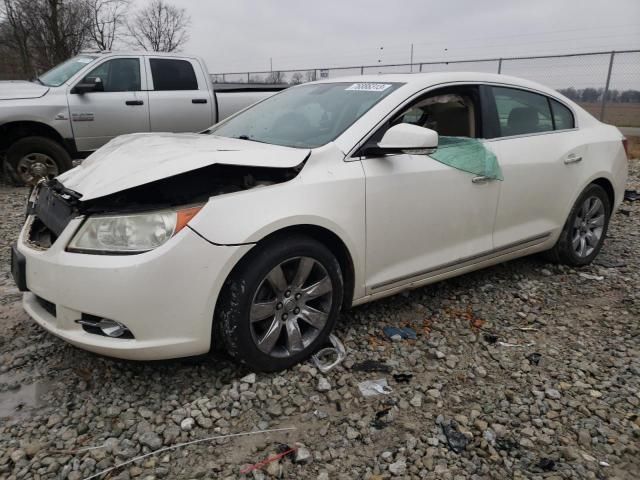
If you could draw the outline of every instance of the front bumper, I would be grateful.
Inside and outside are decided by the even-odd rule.
[[[79,217],[70,222],[50,249],[40,249],[26,243],[29,220],[22,231],[17,244],[18,251],[25,257],[26,286],[30,289],[23,296],[23,307],[35,321],[51,333],[76,346],[97,353],[113,357],[136,360],[156,360],[203,354],[210,350],[213,314],[218,293],[232,268],[252,246],[218,246],[207,242],[188,228],[184,229],[162,246],[152,251],[136,255],[93,255],[68,252],[64,249],[82,221]],[[134,339],[112,338],[89,332],[76,322],[83,314],[110,319],[125,324],[133,334]],[[55,311],[42,305],[47,302],[55,306]]]

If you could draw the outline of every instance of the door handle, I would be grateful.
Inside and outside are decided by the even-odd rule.
[[[477,176],[472,178],[472,183],[477,184],[483,184],[488,182],[492,180],[490,177],[484,176]]]
[[[141,100],[127,100],[125,103],[126,105],[131,106],[139,106],[144,104],[145,103]]]
[[[569,154],[564,160],[564,164],[573,164],[582,161],[582,156],[575,154]]]
[[[194,104],[205,104],[207,103],[207,99],[193,99],[190,101]]]

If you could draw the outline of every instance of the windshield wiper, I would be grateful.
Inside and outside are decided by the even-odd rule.
[[[256,142],[261,143],[266,143],[266,142],[258,140],[247,135],[240,135],[236,137],[233,138],[244,140]]]
[[[35,81],[41,84],[41,85],[46,86],[44,83],[44,82],[41,81],[39,77],[36,77],[32,80]]]

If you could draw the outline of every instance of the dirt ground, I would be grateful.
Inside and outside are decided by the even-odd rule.
[[[640,466],[640,227],[640,202],[626,202],[612,218],[609,236],[598,259],[590,266],[578,270],[551,264],[538,256],[525,258],[359,307],[343,314],[337,332],[349,352],[344,364],[323,376],[309,362],[282,373],[253,375],[220,357],[163,362],[127,362],[100,357],[69,346],[36,326],[21,309],[20,295],[10,277],[8,247],[21,228],[26,190],[0,185],[0,479],[82,479],[156,449],[213,436],[280,428],[292,430],[202,442],[152,455],[109,472],[107,479],[199,478],[378,479],[384,478],[497,479],[639,478]],[[364,399],[357,386],[361,381],[385,379],[392,392]],[[387,326],[412,326],[418,339],[392,342],[381,332]],[[275,454],[284,443],[297,452],[245,475],[241,470]],[[633,160],[628,188],[640,190],[640,164]]]

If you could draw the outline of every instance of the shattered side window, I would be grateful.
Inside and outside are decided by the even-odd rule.
[[[484,176],[492,179],[503,180],[503,176],[496,156],[485,146],[483,142],[473,138],[466,137],[444,136],[440,136],[437,150],[429,156],[439,162],[460,170],[477,175]]]

